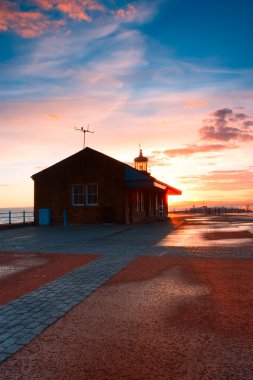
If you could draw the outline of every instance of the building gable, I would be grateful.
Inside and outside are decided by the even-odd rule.
[[[126,164],[90,148],[86,148],[31,176],[35,183],[34,198],[35,219],[37,223],[41,222],[39,216],[46,212],[52,224],[60,224],[67,220],[71,223],[96,223],[103,222],[132,223],[148,218],[153,218],[167,214],[167,194],[178,194],[182,192],[156,179],[146,172],[138,170]]]
[[[64,174],[70,173],[74,174],[81,173],[92,170],[96,167],[103,166],[104,162],[111,166],[124,168],[125,164],[106,155],[90,148],[86,148],[68,157],[45,169],[35,174],[30,177],[34,180],[41,179],[47,177],[52,177],[58,174]]]

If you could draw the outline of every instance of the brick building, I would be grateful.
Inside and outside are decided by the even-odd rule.
[[[87,147],[75,154],[33,175],[34,185],[34,200],[35,222],[39,224],[74,224],[107,222],[124,223],[133,223],[143,220],[154,220],[160,217],[167,216],[168,210],[168,194],[180,195],[181,191],[170,186],[152,177],[147,171],[147,163],[148,159],[143,156],[141,149],[139,157],[135,158],[135,168]]]

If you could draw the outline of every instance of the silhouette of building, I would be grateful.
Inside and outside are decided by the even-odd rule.
[[[121,223],[133,223],[145,220],[153,220],[167,216],[168,210],[168,194],[180,195],[181,191],[162,182],[151,176],[147,170],[148,159],[144,157],[141,150],[139,155],[135,160],[135,168],[110,157],[88,147],[73,155],[33,175],[34,185],[34,200],[35,222],[40,225],[59,224],[106,223],[110,222]]]

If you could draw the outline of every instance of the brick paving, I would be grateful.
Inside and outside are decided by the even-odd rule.
[[[135,258],[132,254],[121,256],[105,256],[79,268],[68,274],[63,276],[32,292],[20,297],[4,306],[0,307],[0,361],[3,361],[21,348],[32,339],[38,335],[45,329],[81,302],[100,286],[117,273]]]
[[[225,241],[214,241],[203,238],[203,232],[207,233],[213,230],[216,220],[219,225],[237,229],[236,221],[228,219],[222,222],[218,219],[203,218],[198,225],[173,231],[173,226],[169,223],[156,223],[131,226],[104,225],[98,226],[60,227],[30,227],[0,231],[0,251],[63,253],[94,253],[103,254],[102,258],[95,260],[52,282],[5,305],[0,308],[0,361],[5,360],[78,304],[104,283],[139,256],[171,256],[207,258],[227,258],[232,259],[253,257],[253,239],[233,239],[233,236]],[[252,219],[246,219],[245,228],[252,230]]]
[[[131,226],[107,225],[93,226],[93,225],[70,227],[30,227],[0,231],[0,251],[31,252],[62,253],[91,253],[116,254],[128,254],[129,250],[134,249],[135,254],[158,254],[163,251],[163,248],[159,248],[156,244],[173,230],[173,226],[169,223],[152,223],[148,224],[142,224]],[[133,247],[130,246],[133,242]]]
[[[221,222],[218,218],[209,218],[203,217],[203,224],[186,226],[175,231],[171,223],[157,223],[143,224],[131,226],[107,225],[102,225],[98,226],[88,225],[76,227],[30,227],[0,231],[0,251],[21,252],[68,253],[88,253],[110,255],[126,255],[132,251],[135,255],[156,256],[178,256],[186,257],[190,256],[203,257],[235,257],[246,258],[253,257],[253,246],[252,239],[228,239],[220,242],[210,241],[200,236],[215,227],[215,223],[219,226],[227,227],[232,225],[236,228],[236,217],[231,223],[230,219]],[[253,223],[252,219],[248,218],[244,222],[247,228],[249,223]]]

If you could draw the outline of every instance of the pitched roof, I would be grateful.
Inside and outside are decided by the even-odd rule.
[[[65,158],[66,159],[61,160],[54,164],[36,173],[31,176],[32,180],[38,176],[43,175],[47,173],[51,170],[59,166],[66,164],[71,161],[79,161],[81,162],[82,160],[89,152],[98,155],[103,158],[108,159],[115,162],[119,164],[125,165],[125,164],[111,157],[93,149],[88,147],[87,147]]]
[[[113,158],[100,152],[86,146],[86,148],[56,163],[41,171],[36,173],[31,177],[33,180],[38,178],[49,173],[58,167],[67,165],[73,162],[80,162],[90,153],[94,154],[104,159],[109,160],[116,163],[117,165],[121,165],[124,170],[125,174],[126,187],[154,187],[159,188],[167,192],[168,194],[179,195],[183,192],[163,182],[158,180],[154,177],[147,173],[144,173],[132,167],[131,166]]]

